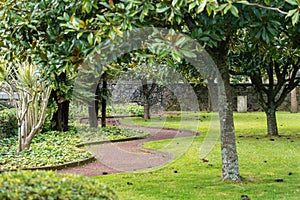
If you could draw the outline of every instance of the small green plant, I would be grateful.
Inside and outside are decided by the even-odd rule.
[[[55,200],[70,199],[75,200],[88,199],[111,200],[118,199],[116,193],[108,187],[97,180],[81,176],[73,175],[56,174],[56,173],[49,171],[20,171],[16,172],[7,172],[0,175],[0,183],[1,187],[0,194],[0,199],[13,200],[42,199],[50,199]]]
[[[4,138],[8,138],[14,136],[16,136],[18,132],[18,127],[17,122],[16,113],[15,109],[3,109],[5,110],[0,110],[0,139]]]

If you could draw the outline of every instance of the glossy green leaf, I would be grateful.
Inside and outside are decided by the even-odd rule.
[[[299,3],[298,2],[300,1],[294,0],[284,0],[287,2],[292,5],[298,5]]]
[[[63,13],[63,17],[65,21],[69,21],[70,19],[69,15],[65,12]]]
[[[225,14],[231,9],[232,5],[231,3],[227,5],[224,9],[224,14]]]
[[[196,13],[199,14],[204,11],[205,8],[207,3],[207,0],[203,0],[199,6],[198,7]]]
[[[189,50],[181,50],[181,53],[187,58],[195,58],[198,56],[196,54]]]
[[[94,41],[93,40],[94,36],[93,33],[91,33],[89,34],[87,40],[88,38],[88,43],[91,45],[93,45]]]
[[[80,38],[83,34],[83,32],[80,32],[78,33],[76,38],[79,39],[80,39]]]
[[[294,26],[298,23],[299,19],[299,10],[296,12],[295,12],[292,18],[292,23]]]
[[[231,13],[236,17],[239,17],[239,12],[236,6],[232,5],[232,7],[230,9]]]
[[[157,13],[163,13],[169,10],[170,8],[166,6],[162,7],[158,7],[156,10]]]
[[[248,5],[249,5],[249,2],[245,0],[241,0],[243,1],[237,1],[237,3]]]

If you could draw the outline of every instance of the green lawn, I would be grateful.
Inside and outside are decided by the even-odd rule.
[[[176,156],[175,160],[163,167],[150,171],[130,173],[124,173],[98,177],[94,177],[111,186],[117,193],[120,199],[128,200],[131,199],[155,200],[160,199],[229,199],[242,199],[241,196],[246,195],[252,199],[259,199],[263,200],[270,199],[284,199],[288,200],[299,199],[300,191],[300,114],[278,113],[278,121],[279,131],[282,136],[277,138],[266,137],[266,123],[264,113],[235,113],[235,121],[240,170],[245,181],[238,183],[225,182],[221,180],[221,161],[219,140],[218,140],[206,158],[210,162],[203,162],[200,158],[200,148],[206,136],[207,131],[217,124],[210,124],[210,119],[215,115],[211,113],[202,113],[172,113],[165,117],[161,117],[157,116],[147,122],[140,118],[131,119],[127,119],[123,122],[152,126],[161,126],[197,130],[203,132],[202,136],[195,137],[191,144],[191,138],[182,138],[174,140],[167,140],[147,143],[144,146],[163,150],[167,150]]]

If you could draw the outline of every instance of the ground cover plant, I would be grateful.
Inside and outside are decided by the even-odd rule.
[[[82,133],[82,137],[83,143],[86,142],[93,142],[109,140],[115,140],[128,138],[135,137],[147,137],[148,135],[149,134],[144,131],[127,128],[125,127],[111,126],[99,128],[89,128],[86,126],[82,126],[77,130]]]
[[[17,154],[17,137],[7,138],[0,140],[0,171],[11,170],[26,168],[49,166],[53,166],[70,162],[74,162],[92,157],[92,154],[87,151],[84,147],[77,148],[76,145],[88,142],[96,142],[104,140],[108,140],[123,139],[129,137],[143,137],[147,135],[145,132],[121,127],[109,127],[92,129],[82,126],[77,129],[74,128],[67,132],[50,131],[36,135],[30,149]]]
[[[181,123],[183,128],[192,129],[196,128],[204,134],[194,138],[194,141],[188,150],[181,156],[175,156],[181,154],[181,146],[190,141],[188,138],[178,138],[175,143],[166,140],[151,142],[144,144],[145,147],[153,148],[161,150],[166,150],[174,154],[176,159],[165,166],[155,170],[133,173],[125,173],[99,177],[97,179],[110,184],[118,195],[120,199],[145,199],[149,200],[160,199],[206,199],[219,200],[246,199],[271,200],[278,199],[295,200],[299,198],[300,190],[300,123],[300,115],[283,112],[277,112],[280,137],[271,137],[267,136],[265,116],[264,113],[235,113],[236,134],[240,168],[243,181],[238,183],[228,182],[221,180],[221,167],[220,142],[218,141],[208,156],[204,159],[200,159],[199,155],[200,147],[205,137],[210,124],[210,119],[213,113],[194,113],[184,113],[184,118],[189,120],[180,121],[181,117],[176,113],[172,113],[167,116],[165,121],[163,116],[157,116],[147,121],[138,118],[134,119],[126,119],[123,122],[145,125],[172,127],[177,129]],[[199,128],[195,127],[199,122]]]
[[[51,166],[84,159],[91,157],[92,155],[84,149],[80,148],[76,148],[75,145],[81,143],[81,137],[74,129],[65,133],[56,131],[49,131],[45,133],[36,135],[33,140],[30,150],[25,150],[17,154],[17,137],[13,137],[0,140],[0,150],[1,154],[0,161],[0,170],[11,170],[23,168],[38,167],[47,166]]]
[[[0,199],[13,200],[44,199],[60,200],[62,199],[83,200],[81,199],[108,200],[112,200],[117,199],[116,194],[109,188],[105,185],[100,182],[86,177],[74,175],[67,175],[57,174],[53,172],[47,171],[20,171],[16,172],[7,172],[0,175],[0,183],[1,187],[0,194]]]

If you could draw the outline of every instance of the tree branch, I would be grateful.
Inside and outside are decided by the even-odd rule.
[[[265,9],[279,12],[280,13],[286,15],[289,13],[285,11],[284,11],[279,8],[275,8],[267,6],[262,5],[257,3],[252,3],[248,2],[246,3],[242,3],[245,5],[254,6]]]

